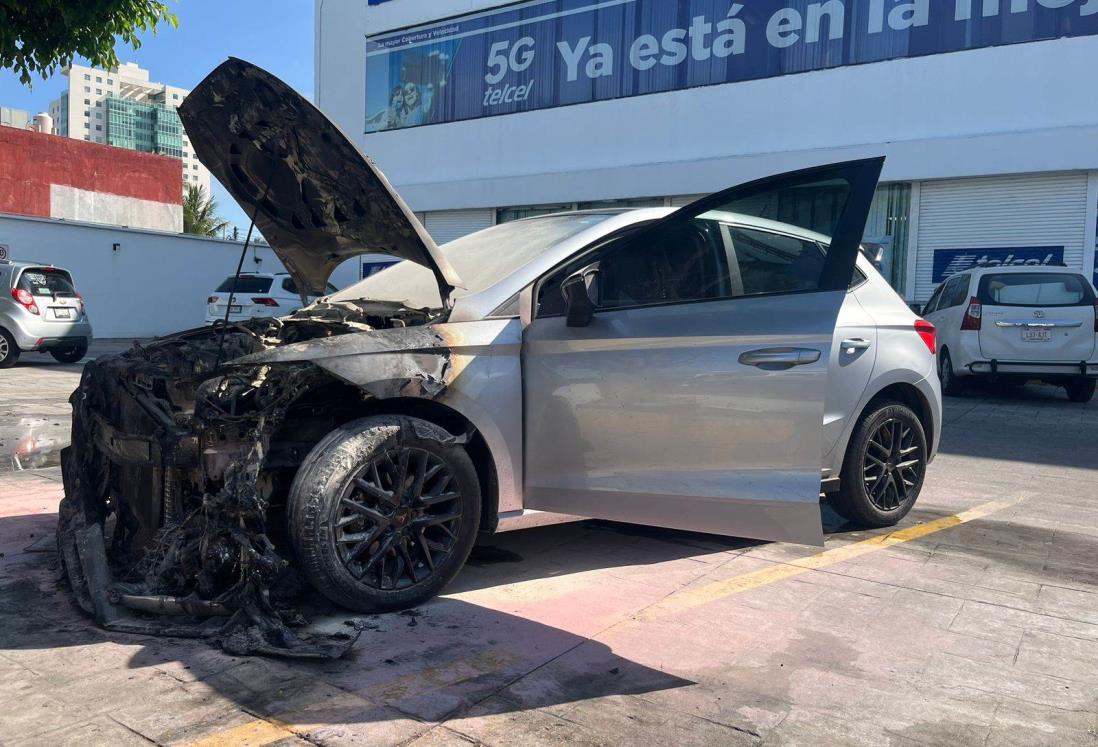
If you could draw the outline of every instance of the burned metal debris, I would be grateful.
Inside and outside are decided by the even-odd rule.
[[[310,361],[256,361],[216,366],[220,329],[204,327],[89,362],[73,396],[72,444],[62,454],[65,495],[60,506],[58,540],[62,563],[78,603],[103,626],[118,631],[210,638],[230,652],[309,657],[339,657],[354,643],[358,632],[317,637],[300,634],[304,621],[293,605],[304,584],[283,551],[283,529],[277,518],[295,468],[319,435],[332,427],[333,407],[350,412],[373,397]],[[248,321],[225,329],[222,360],[263,356],[280,348],[336,336],[376,338],[352,333],[428,324],[438,314],[391,304],[321,301],[289,317]],[[436,372],[422,371],[411,377],[428,382]]]

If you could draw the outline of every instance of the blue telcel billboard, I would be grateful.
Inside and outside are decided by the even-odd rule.
[[[366,38],[366,132],[441,123],[896,59],[1064,37],[1098,34],[1098,0],[742,0],[532,0]]]

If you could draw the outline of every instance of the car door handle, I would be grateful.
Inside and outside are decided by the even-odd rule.
[[[822,353],[817,349],[796,348],[770,348],[745,352],[739,356],[740,364],[779,369],[814,363],[820,359]]]
[[[847,353],[851,354],[856,351],[869,349],[871,346],[871,342],[862,338],[846,338],[841,343],[841,349]]]

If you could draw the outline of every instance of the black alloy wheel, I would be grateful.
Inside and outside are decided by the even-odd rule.
[[[453,553],[458,542],[458,531],[463,512],[460,489],[451,468],[437,455],[418,448],[403,447],[386,451],[365,463],[346,487],[330,522],[340,560],[351,575],[363,583],[380,590],[404,589],[426,579]]]
[[[459,573],[471,550],[480,524],[481,490],[475,467],[466,450],[445,429],[425,420],[399,415],[365,417],[337,428],[315,445],[300,466],[290,491],[287,509],[288,530],[298,564],[315,588],[337,604],[361,612],[374,612],[412,607],[434,597]]]
[[[922,423],[911,407],[899,402],[886,400],[872,404],[858,421],[850,438],[842,467],[839,490],[828,498],[835,511],[846,519],[869,527],[882,527],[894,525],[907,514],[915,503],[923,485],[929,453]]]
[[[869,439],[864,453],[862,475],[865,491],[871,503],[882,511],[893,511],[904,503],[910,491],[921,483],[924,466],[922,448],[913,429],[899,418],[890,418],[879,424]]]

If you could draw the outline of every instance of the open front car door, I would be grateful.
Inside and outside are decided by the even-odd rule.
[[[655,223],[587,249],[539,281],[534,290],[532,318],[524,333],[523,357],[525,416],[525,506],[540,510],[751,538],[823,544],[819,505],[823,414],[830,348],[883,160],[878,158],[813,168],[759,180],[706,197]]]

